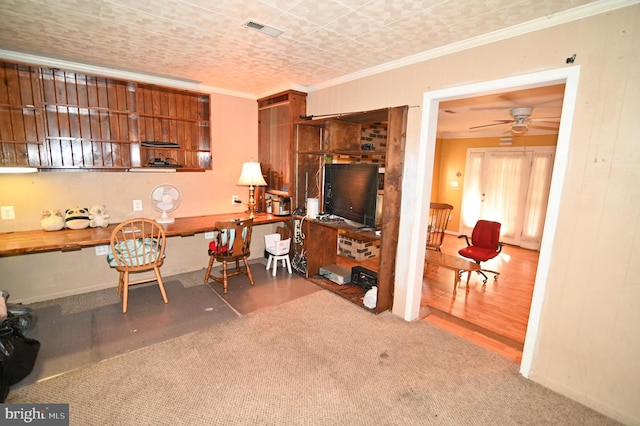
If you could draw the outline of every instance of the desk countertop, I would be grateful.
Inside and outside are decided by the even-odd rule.
[[[65,229],[58,231],[35,230],[0,233],[0,257],[7,256],[50,251],[72,251],[87,247],[109,244],[112,231],[117,224],[113,224],[103,228],[89,228],[78,230]],[[176,218],[173,224],[164,225],[164,229],[167,236],[188,236],[198,233],[212,230],[216,221],[221,221],[237,218],[248,218],[248,213],[224,213],[212,215],[181,218]],[[290,220],[291,216],[277,216],[269,214],[259,213],[254,216],[254,225],[282,222]]]

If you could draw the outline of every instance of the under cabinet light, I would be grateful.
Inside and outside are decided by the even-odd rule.
[[[34,173],[38,172],[38,169],[34,167],[0,167],[0,173],[11,174],[30,173]]]
[[[155,168],[151,167],[153,168],[132,168],[128,169],[129,172],[146,173],[175,173],[177,169],[173,168],[167,168],[157,167]]]

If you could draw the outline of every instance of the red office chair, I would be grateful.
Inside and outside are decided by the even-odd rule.
[[[497,222],[483,220],[479,220],[473,229],[470,243],[467,235],[461,235],[457,238],[465,238],[468,247],[459,250],[460,255],[474,261],[480,266],[480,263],[491,259],[497,256],[501,251],[503,243],[499,241],[501,224]],[[499,272],[485,269],[480,269],[476,271],[484,277],[483,283],[486,284],[487,280],[487,276],[484,272],[494,273],[494,279],[498,278]]]

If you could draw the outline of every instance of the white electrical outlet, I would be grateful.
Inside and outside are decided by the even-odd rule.
[[[1,206],[0,209],[1,215],[1,219],[4,220],[11,219],[15,219],[15,215],[14,206]]]
[[[142,200],[133,200],[133,211],[142,211],[143,209],[142,204]]]
[[[204,238],[208,240],[213,239],[214,237],[214,232],[212,231],[208,231],[204,233]]]
[[[99,246],[95,246],[95,252],[96,256],[98,256],[107,255],[108,253],[109,246],[107,245],[97,245]]]
[[[232,205],[239,204],[240,202],[239,196],[237,195],[232,195]]]

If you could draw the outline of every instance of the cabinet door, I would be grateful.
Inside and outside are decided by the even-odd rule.
[[[318,275],[320,267],[328,265],[335,264],[338,250],[338,230],[334,228],[326,226],[316,222],[303,221],[303,231],[305,235],[304,243],[304,248],[308,254],[307,261],[307,271],[306,276],[307,278]]]
[[[279,195],[293,195],[296,172],[293,147],[294,135],[294,121],[299,120],[301,115],[306,114],[306,93],[294,91],[286,91],[258,100],[259,125],[259,159],[264,177],[267,183],[267,187],[257,195],[258,208],[264,211],[265,207],[264,190],[279,193]]]
[[[131,83],[55,69],[40,68],[40,74],[43,97],[43,106],[46,131],[46,147],[50,156],[41,163],[42,167],[63,168],[123,168],[135,165],[132,161],[132,143],[137,142],[137,131],[135,121],[135,88]]]
[[[337,121],[329,121],[326,126],[323,143],[323,149],[333,151],[345,151],[360,150],[361,146],[360,142],[362,134],[362,124]]]
[[[25,65],[0,62],[0,150],[1,166],[40,166],[40,157],[46,152],[41,148],[44,141],[44,129],[41,110],[41,103],[37,68]]]
[[[289,111],[288,103],[259,110],[259,128],[260,152],[259,156],[263,174],[267,183],[266,189],[284,192],[288,193],[290,188],[291,150],[289,136],[290,132]]]

